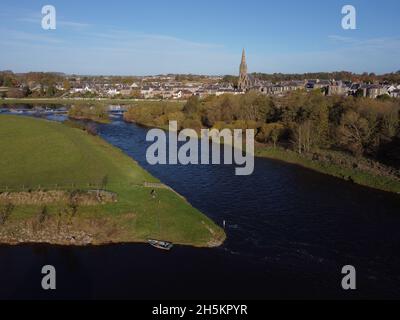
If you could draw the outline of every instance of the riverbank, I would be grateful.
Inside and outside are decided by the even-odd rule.
[[[82,204],[72,201],[72,197],[58,201],[22,204],[6,201],[0,202],[0,243],[12,244],[21,243],[45,243],[61,245],[76,245],[145,242],[150,238],[160,239],[179,244],[200,247],[212,247],[222,244],[226,236],[222,229],[169,188],[150,189],[146,184],[161,183],[143,169],[134,161],[118,149],[110,145],[100,138],[62,124],[39,119],[18,116],[0,115],[0,147],[2,154],[0,161],[0,193],[47,192],[62,190],[72,194],[92,190],[106,190],[116,195],[117,202]],[[13,199],[20,199],[14,193]]]
[[[263,157],[298,165],[325,174],[339,178],[361,185],[384,191],[395,193],[400,193],[400,177],[398,172],[394,169],[382,165],[376,162],[362,158],[357,159],[339,152],[326,151],[322,151],[300,155],[299,153],[278,147],[277,148],[265,146],[257,146],[255,155],[259,157]]]
[[[241,179],[234,175],[231,168],[224,166],[151,166],[147,164],[145,154],[149,144],[144,142],[148,130],[122,121],[119,117],[110,125],[99,126],[99,133],[102,138],[136,159],[147,170],[187,197],[191,203],[216,221],[226,221],[229,238],[221,249],[201,250],[177,245],[170,254],[154,250],[145,244],[131,244],[73,246],[37,245],[0,245],[1,258],[8,263],[3,264],[0,295],[7,296],[18,283],[18,293],[27,292],[33,295],[31,288],[36,288],[39,295],[41,289],[34,277],[20,277],[33,269],[40,270],[49,260],[65,278],[63,282],[68,283],[69,292],[57,290],[60,299],[67,296],[75,297],[77,292],[90,298],[93,294],[90,284],[102,283],[96,289],[97,296],[106,297],[117,294],[119,298],[141,298],[155,294],[148,280],[161,285],[160,296],[167,298],[173,296],[209,297],[211,291],[216,299],[223,296],[237,298],[250,292],[254,298],[279,296],[283,298],[311,296],[346,298],[346,294],[338,285],[337,274],[343,264],[359,264],[360,268],[371,271],[361,273],[359,281],[363,284],[357,294],[362,298],[384,295],[390,298],[396,297],[400,287],[396,272],[400,265],[399,259],[393,253],[399,240],[400,217],[397,213],[400,206],[400,196],[358,186],[297,166],[259,158],[255,159],[256,169],[253,175]],[[322,282],[309,274],[317,274],[327,280]],[[219,283],[216,289],[210,290],[210,283]],[[295,290],[289,292],[282,287],[282,283]],[[166,281],[165,273],[175,275],[167,278],[172,281]],[[160,264],[165,272],[158,272]],[[106,284],[98,279],[109,279]]]
[[[320,150],[309,153],[300,154],[294,151],[280,147],[267,146],[266,144],[256,143],[255,150],[255,156],[268,158],[302,166],[315,171],[342,179],[361,185],[392,193],[400,193],[400,172],[395,169],[365,158],[356,158],[338,151],[326,150]],[[149,128],[157,128],[168,131],[170,127],[163,125],[155,125],[150,122],[141,123],[136,121],[130,120],[125,113],[124,118],[125,121]]]
[[[96,116],[87,115],[79,116],[68,115],[68,118],[73,120],[82,121],[90,121],[96,123],[103,124],[107,124],[111,122],[112,121],[108,118],[100,118]]]

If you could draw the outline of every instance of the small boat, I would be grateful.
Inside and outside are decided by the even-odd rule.
[[[170,250],[173,248],[173,244],[169,242],[165,241],[151,240],[152,239],[148,240],[148,243],[154,247],[158,249],[165,250],[169,251]]]

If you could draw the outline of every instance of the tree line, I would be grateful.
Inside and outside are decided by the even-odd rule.
[[[285,81],[303,81],[312,79],[329,80],[334,79],[338,81],[347,81],[355,83],[359,82],[366,83],[374,83],[378,82],[381,83],[396,84],[400,83],[400,71],[379,75],[372,73],[366,73],[358,74],[346,71],[341,71],[337,72],[319,72],[313,73],[293,74],[275,73],[271,74],[261,73],[252,73],[252,76],[262,81],[267,81],[273,83],[279,83]],[[223,77],[222,82],[231,84],[235,87],[237,87],[238,81],[238,77],[231,75],[227,75]]]
[[[168,127],[168,121],[174,120],[178,121],[179,129],[188,128],[198,130],[206,128],[254,129],[256,134],[255,138],[259,143],[290,148],[300,153],[308,153],[321,149],[345,152],[357,157],[363,156],[382,160],[400,165],[400,99],[371,99],[355,97],[324,96],[320,91],[307,92],[298,90],[283,97],[269,97],[256,92],[250,92],[243,95],[233,95],[211,96],[201,100],[197,97],[190,98],[185,105],[163,102],[156,102],[151,105],[138,105],[131,107],[125,115],[125,119],[149,126],[155,126],[163,128]]]
[[[372,73],[366,73],[358,74],[346,71],[332,72],[319,72],[315,73],[293,74],[274,73],[274,74],[257,73],[253,73],[253,76],[261,80],[275,82],[273,83],[285,81],[317,79],[326,80],[330,80],[332,79],[344,81],[372,83],[378,82],[383,83],[400,83],[400,70],[396,72],[379,75]]]

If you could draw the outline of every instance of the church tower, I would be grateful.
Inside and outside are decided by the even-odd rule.
[[[243,48],[242,56],[242,60],[241,60],[239,77],[238,86],[239,90],[245,91],[249,89],[250,87],[250,80],[248,74],[248,70],[246,60],[245,50]]]

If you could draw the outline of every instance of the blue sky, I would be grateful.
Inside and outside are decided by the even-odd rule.
[[[382,73],[400,70],[400,0],[323,0],[295,0],[281,1],[259,0],[200,0],[104,1],[50,0],[46,2],[33,0],[2,0],[0,8],[0,70],[10,69],[16,72],[37,71],[56,71],[81,74],[106,74],[139,75],[170,73],[223,74],[237,74],[242,48],[246,48],[248,58],[249,72],[282,72],[286,73],[346,70],[356,72],[371,72]],[[344,30],[341,26],[341,8],[349,3],[357,9],[357,30]],[[41,29],[42,5],[54,5],[57,11],[57,30],[46,30]]]

